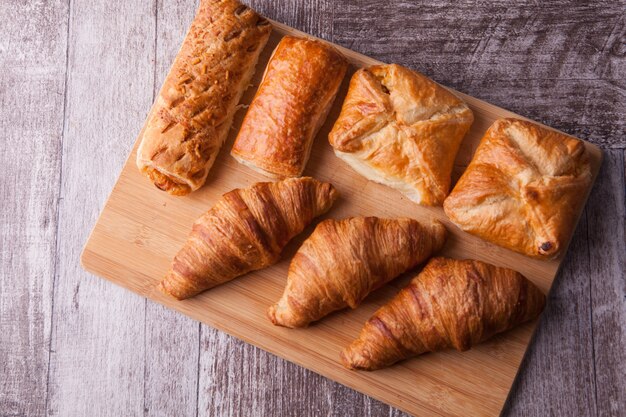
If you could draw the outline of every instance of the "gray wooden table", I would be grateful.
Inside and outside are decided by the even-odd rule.
[[[78,260],[81,249],[115,180],[195,12],[196,0],[0,0],[0,350],[0,416],[171,416],[175,415],[336,416],[403,415],[383,404],[152,303],[82,271]],[[521,416],[626,416],[625,164],[626,130],[626,1],[408,1],[256,0],[251,5],[268,17],[387,62],[397,62],[424,72],[439,82],[598,144],[605,149],[605,161],[531,347],[503,414]]]

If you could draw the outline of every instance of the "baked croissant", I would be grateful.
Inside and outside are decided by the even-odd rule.
[[[288,281],[283,295],[279,302],[268,310],[268,315],[273,324],[289,327],[304,327],[334,311],[347,307],[356,308],[367,295],[399,275],[427,259],[443,246],[446,236],[446,229],[438,220],[426,226],[415,220],[406,218],[392,219],[382,219],[374,217],[356,217],[342,220],[326,220],[320,223],[310,237],[305,241],[292,260],[288,274]]]
[[[309,177],[304,177],[272,183],[258,183],[247,189],[236,189],[227,193],[205,214],[195,222],[188,240],[175,257],[170,270],[159,286],[162,291],[178,299],[185,299],[251,271],[267,267],[278,261],[282,250],[289,240],[298,234],[316,217],[328,211],[339,194],[331,184],[321,182]]]
[[[534,318],[540,314],[545,304],[545,297],[539,289],[517,272],[472,260],[457,260],[442,258],[433,258],[420,274],[416,277],[388,303],[382,307],[367,321],[358,338],[340,354],[344,365],[351,369],[375,370],[388,366],[398,361],[427,352],[453,348],[464,351],[498,333],[505,331]]]

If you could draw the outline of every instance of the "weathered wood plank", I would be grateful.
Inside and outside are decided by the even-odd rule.
[[[145,366],[143,416],[191,416],[196,415],[198,398],[199,338],[200,324],[189,318],[157,304],[146,301],[145,339]],[[123,352],[124,356],[131,356],[129,352]],[[138,397],[133,401],[139,401]]]
[[[145,300],[83,272],[79,264],[80,251],[128,153],[152,100],[154,64],[154,3],[99,0],[73,0],[71,4],[67,100],[63,154],[62,182],[58,239],[58,277],[55,282],[52,345],[50,364],[48,414],[63,416],[109,415],[141,415],[143,411],[145,322],[144,318]]]
[[[606,147],[623,148],[626,144],[626,49],[626,1],[575,2],[564,0],[548,2],[506,0],[495,2],[441,2],[392,0],[385,2],[335,2],[333,30],[335,42],[383,61],[400,63],[424,72],[443,84]]]
[[[393,408],[318,375],[207,327],[203,326],[201,346],[202,350],[200,367],[201,385],[199,400],[199,415],[238,415],[261,416],[277,415],[286,416],[376,416],[389,414]]]
[[[334,17],[335,9],[342,6],[341,2],[335,2],[328,0],[294,0],[286,2],[278,0],[241,0],[248,4],[261,14],[275,20],[318,37],[334,42],[333,29]]]
[[[44,415],[47,397],[46,384],[48,369],[58,201],[66,62],[68,9],[64,0],[45,2],[0,2],[0,157],[3,174],[0,178],[0,415]]]
[[[529,348],[502,415],[507,416],[527,416],[566,415],[589,416],[596,415],[595,386],[591,319],[589,266],[587,237],[589,230],[584,214],[576,232],[559,276],[553,285],[546,308],[539,323],[534,339]]]
[[[587,210],[589,253],[592,317],[593,329],[592,338],[594,349],[596,392],[599,416],[616,416],[626,414],[626,398],[624,394],[626,386],[626,254],[625,235],[626,223],[624,161],[624,151],[606,151],[604,164]]]
[[[191,416],[197,413],[199,346],[200,324],[176,312],[146,300],[145,330],[146,334],[145,353],[144,416],[158,416],[171,415]],[[158,0],[156,4],[156,26],[154,95],[155,97],[171,65],[195,13],[197,2],[181,2],[173,0]]]

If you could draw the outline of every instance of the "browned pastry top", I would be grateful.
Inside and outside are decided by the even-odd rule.
[[[348,163],[361,174],[372,180],[398,189],[415,202],[428,205],[441,205],[449,191],[451,174],[457,151],[464,136],[473,122],[473,114],[467,105],[459,98],[427,77],[396,64],[375,66],[357,71],[351,79],[349,91],[343,105],[342,111],[329,136],[329,140],[337,155]]]
[[[486,133],[467,169],[444,204],[444,210],[453,222],[464,230],[507,248],[535,257],[550,258],[556,257],[569,240],[592,179],[589,161],[583,142],[575,138],[529,122],[515,119],[502,119],[495,122]]]
[[[237,104],[250,79],[260,52],[267,41],[271,28],[269,22],[247,7],[235,0],[202,0],[198,11],[181,48],[163,85],[145,129],[137,157],[138,166],[160,188],[176,195],[184,195],[202,185],[228,131]]]
[[[438,221],[423,224],[414,219],[400,218],[354,217],[340,220],[329,219],[320,223],[309,238],[303,243],[290,264],[286,287],[281,299],[268,310],[268,316],[274,324],[289,327],[304,327],[332,312],[347,307],[356,308],[367,295],[404,272],[427,260],[434,253],[441,249],[446,239],[446,228]]]
[[[302,231],[314,218],[328,211],[338,196],[338,191],[329,183],[321,182],[309,177],[304,177],[271,183],[263,181],[245,189],[235,189],[225,194],[202,216],[196,220],[188,239],[174,259],[170,270],[160,285],[161,290],[179,299],[187,298],[248,272],[266,267],[277,261],[283,248],[289,240]]]
[[[299,176],[302,172],[308,159],[314,136],[323,123],[331,106],[348,66],[346,59],[334,48],[326,43],[312,39],[285,36],[275,50],[266,69],[263,80],[247,113],[231,153],[239,161],[259,170],[265,174],[276,178]]]
[[[475,260],[458,260],[443,258],[433,258],[420,273],[388,303],[375,312],[365,325],[358,338],[340,354],[344,365],[352,369],[374,370],[390,365],[398,361],[427,352],[432,352],[452,348],[463,351],[499,333],[535,318],[542,311],[545,304],[545,296],[538,288],[516,271],[498,267]]]

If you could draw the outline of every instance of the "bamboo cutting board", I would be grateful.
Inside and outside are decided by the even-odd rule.
[[[247,187],[266,178],[236,162],[228,153],[245,112],[240,110],[235,119],[234,126],[203,188],[187,197],[172,197],[157,189],[140,174],[135,164],[137,141],[85,247],[81,259],[86,270],[286,359],[410,413],[421,416],[494,416],[500,413],[533,333],[536,323],[530,323],[498,336],[466,352],[449,351],[427,354],[376,372],[348,371],[341,366],[338,357],[340,350],[357,336],[362,326],[372,313],[406,284],[412,275],[407,274],[373,294],[358,309],[335,313],[307,329],[294,330],[273,326],[265,316],[266,308],[279,299],[284,287],[289,260],[315,226],[311,226],[285,248],[282,261],[268,269],[251,273],[186,301],[176,301],[161,294],[154,288],[169,267],[172,258],[185,241],[194,220],[208,209],[224,193],[234,188]],[[325,217],[338,218],[360,215],[387,217],[405,216],[423,220],[436,218],[444,222],[451,233],[442,255],[458,258],[472,258],[518,270],[548,293],[564,255],[553,261],[534,260],[495,246],[463,232],[447,221],[442,209],[418,206],[390,188],[367,181],[334,156],[326,137],[339,113],[351,74],[347,75],[326,123],[318,135],[305,174],[333,184],[341,193],[340,199]],[[457,92],[469,104],[475,114],[475,121],[458,154],[453,179],[457,178],[468,163],[484,132],[497,118],[521,116]],[[244,95],[244,104],[251,101],[271,52],[284,34],[307,35],[273,21],[274,31],[258,65],[252,88]],[[338,46],[356,69],[380,62]],[[586,142],[591,158],[594,181],[602,159],[600,148]]]

